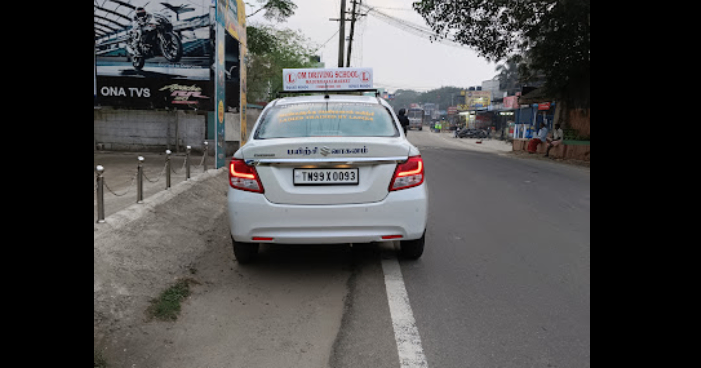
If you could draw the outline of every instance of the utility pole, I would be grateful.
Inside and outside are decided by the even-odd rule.
[[[346,37],[345,27],[346,19],[346,12],[347,0],[341,0],[341,7],[340,30],[339,53],[339,61],[338,65],[340,69],[344,67],[344,57]]]
[[[358,16],[357,11],[358,1],[360,1],[362,7],[362,0],[357,0],[352,0],[353,4],[352,15],[352,21],[351,26],[350,41],[348,47],[347,63],[347,67],[350,68],[351,66],[351,58],[353,49],[353,45],[355,32],[355,27]]]

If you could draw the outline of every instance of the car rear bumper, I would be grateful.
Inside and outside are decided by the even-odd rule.
[[[416,240],[422,237],[426,228],[428,217],[428,195],[427,185],[392,193],[382,202],[358,205],[309,206],[291,205],[281,205],[270,203],[263,195],[230,189],[228,199],[228,209],[232,236],[235,241],[247,243],[302,244],[338,244],[383,242],[401,240]],[[389,236],[401,236],[400,239],[382,239]]]

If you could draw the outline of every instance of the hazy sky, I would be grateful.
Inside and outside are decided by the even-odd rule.
[[[406,32],[372,16],[368,16],[356,25],[356,40],[354,44],[353,67],[374,67],[376,87],[393,91],[400,88],[423,90],[435,89],[444,86],[468,87],[481,85],[483,81],[492,79],[497,73],[495,64],[490,64],[471,49],[463,47],[459,48],[441,44],[433,44],[427,39]],[[295,17],[278,26],[302,31],[312,41],[321,45],[328,41],[339,28],[339,23],[328,20],[332,18],[339,18],[341,0],[294,0],[298,7]],[[364,3],[385,13],[427,28],[425,22],[415,11],[411,10],[414,0],[364,0]],[[338,64],[339,37],[335,36],[319,53],[328,67],[335,68]],[[259,15],[249,19],[249,23],[262,23],[266,21]],[[247,13],[251,14],[256,7],[248,7]],[[346,32],[350,33],[350,21]]]

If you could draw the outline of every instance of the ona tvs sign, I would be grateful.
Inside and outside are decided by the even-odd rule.
[[[101,96],[106,97],[113,97],[136,98],[151,98],[151,93],[150,88],[130,88],[110,86],[103,86],[100,90]]]
[[[173,83],[167,80],[142,79],[114,78],[105,77],[98,80],[97,91],[99,102],[107,106],[114,106],[124,108],[147,109],[167,109],[175,107],[186,107],[201,110],[213,110],[214,106],[209,91],[213,91],[213,83],[206,81],[186,81],[182,83]],[[238,95],[234,89],[231,94],[231,98],[237,98]]]

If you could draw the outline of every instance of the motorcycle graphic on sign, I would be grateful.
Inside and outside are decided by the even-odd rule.
[[[210,18],[210,7],[195,6],[191,1],[175,0],[154,2],[149,0],[95,0],[94,5],[94,32],[96,71],[98,76],[111,77],[128,77],[188,80],[209,80],[214,55],[212,35],[213,22]]]
[[[173,25],[167,17],[161,14],[155,13],[151,14],[144,8],[137,8],[132,30],[129,33],[129,41],[126,47],[131,57],[134,69],[139,71],[143,69],[147,59],[162,55],[168,61],[172,63],[176,63],[180,62],[183,56],[183,45],[181,39],[174,31]]]

